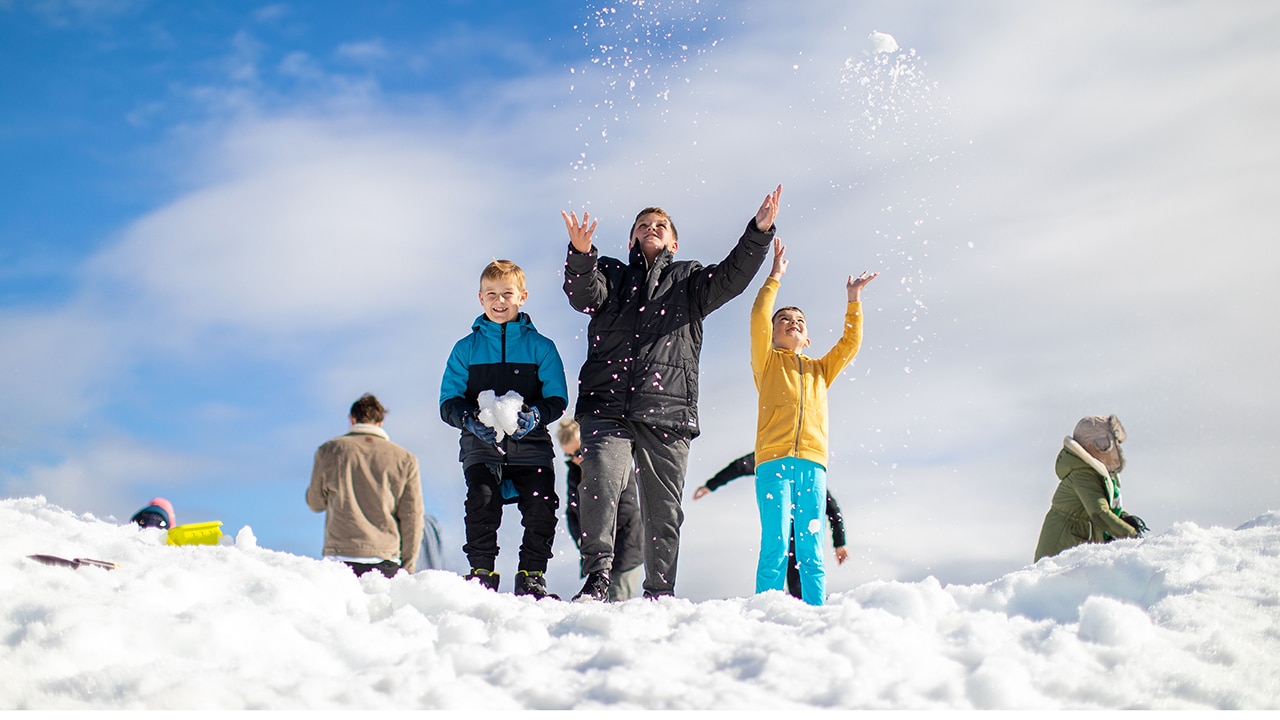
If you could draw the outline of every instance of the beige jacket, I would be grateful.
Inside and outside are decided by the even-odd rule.
[[[414,455],[391,441],[382,429],[374,425],[355,424],[347,434],[325,443],[316,451],[311,482],[306,494],[307,505],[315,512],[326,512],[323,556],[375,557],[399,562],[406,571],[413,573],[423,530],[423,506],[418,461]]]

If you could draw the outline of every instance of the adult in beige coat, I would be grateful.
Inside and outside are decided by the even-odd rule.
[[[1045,517],[1035,553],[1035,560],[1054,555],[1079,544],[1108,542],[1113,539],[1136,537],[1145,526],[1141,520],[1124,512],[1121,505],[1119,472],[1124,468],[1124,458],[1119,445],[1126,439],[1125,430],[1115,415],[1107,417],[1091,416],[1081,419],[1072,435],[1066,438],[1056,461],[1055,472],[1061,481],[1052,498],[1051,507]]]
[[[358,575],[376,569],[389,578],[402,568],[413,573],[423,533],[423,504],[418,461],[414,455],[391,441],[382,427],[386,410],[373,395],[365,394],[352,405],[349,416],[350,432],[323,444],[315,454],[311,483],[306,493],[307,504],[314,512],[326,512],[323,556],[346,562]]]

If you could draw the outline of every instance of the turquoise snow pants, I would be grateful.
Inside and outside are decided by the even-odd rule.
[[[784,589],[788,559],[788,548],[794,522],[796,556],[800,571],[802,599],[810,605],[823,605],[825,593],[825,574],[821,544],[826,494],[826,472],[823,466],[812,461],[790,457],[765,462],[756,468],[756,494],[761,523],[761,546],[757,569],[756,592]]]

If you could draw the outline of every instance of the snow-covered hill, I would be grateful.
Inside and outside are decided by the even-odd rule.
[[[37,497],[0,500],[0,709],[416,709],[529,709],[1006,708],[1280,708],[1280,514],[1270,512],[1235,530],[1181,524],[1146,540],[1079,548],[983,585],[876,582],[831,597],[826,607],[812,608],[780,593],[695,603],[680,598],[607,605],[533,600],[488,592],[438,570],[387,580],[373,573],[358,581],[343,565],[262,549],[248,527],[236,530],[234,546],[166,547],[161,533],[72,514]],[[25,558],[35,552],[120,562],[118,570],[50,568]]]

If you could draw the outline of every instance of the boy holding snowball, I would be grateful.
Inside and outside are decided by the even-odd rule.
[[[552,553],[559,501],[555,491],[554,446],[546,426],[560,418],[568,404],[564,366],[553,342],[536,331],[529,316],[519,310],[528,299],[523,270],[509,260],[495,260],[485,267],[480,279],[479,301],[484,311],[474,322],[471,333],[456,343],[449,357],[442,382],[440,398],[441,418],[460,430],[460,456],[467,488],[464,517],[466,541],[463,547],[471,568],[467,578],[497,591],[500,577],[494,570],[498,549],[497,538],[504,505],[508,500],[517,503],[525,530],[520,549],[514,594],[549,597],[543,576]]]

